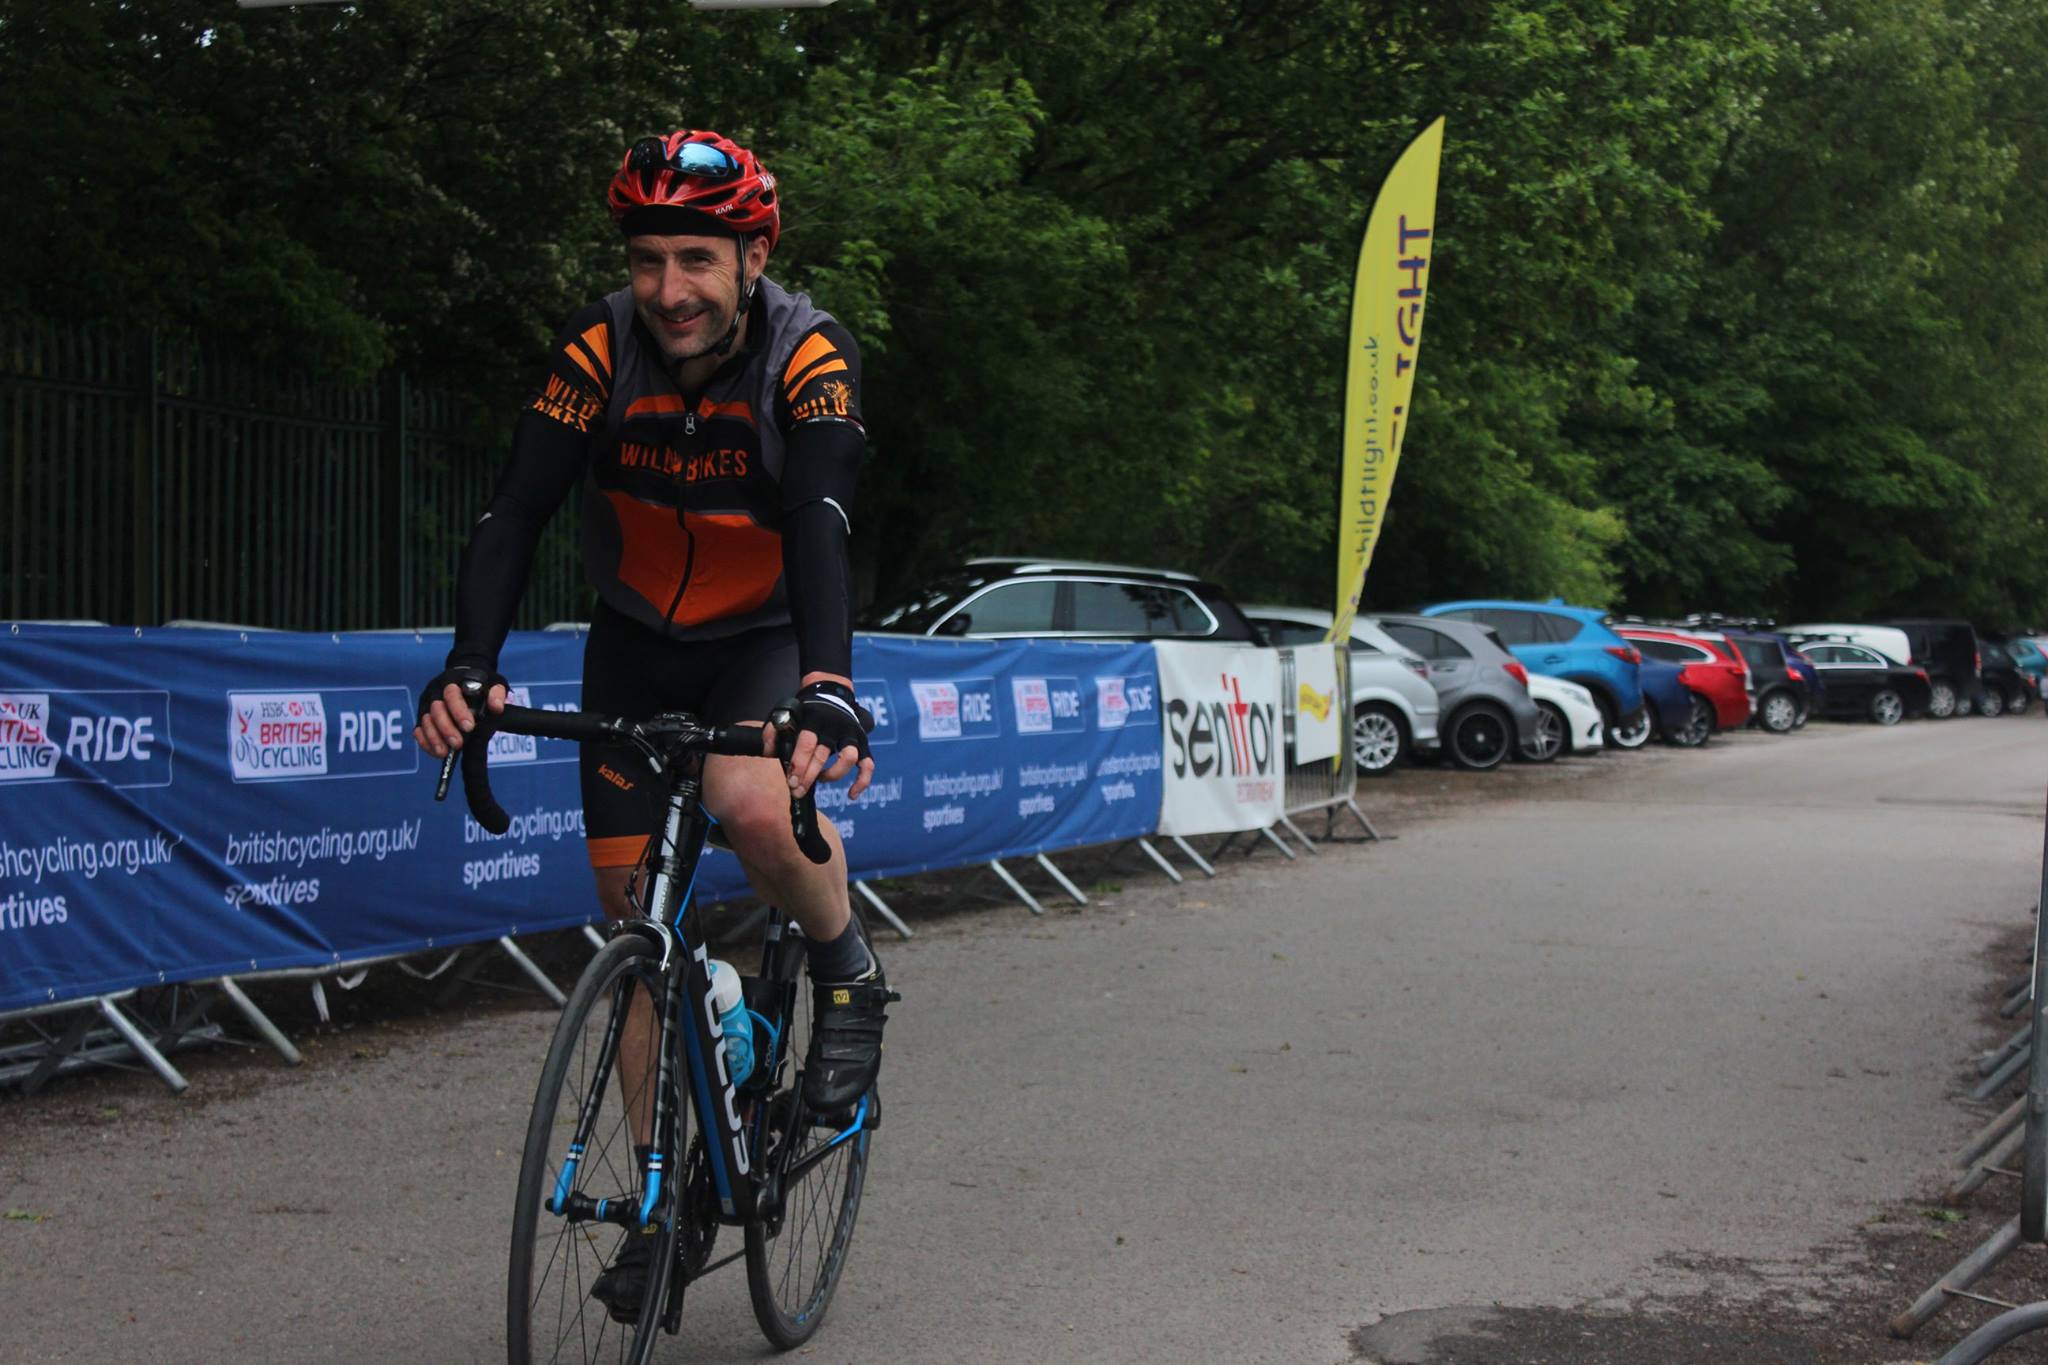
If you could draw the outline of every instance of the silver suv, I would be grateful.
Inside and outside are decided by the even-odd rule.
[[[1433,753],[1439,748],[1437,692],[1429,682],[1426,662],[1366,620],[1354,619],[1350,644],[1352,738],[1359,774],[1381,776],[1391,773],[1415,752]],[[1319,643],[1326,637],[1333,619],[1330,611],[1301,607],[1264,605],[1247,607],[1246,614],[1274,646]]]
[[[1541,713],[1529,694],[1526,668],[1515,658],[1491,627],[1447,617],[1380,614],[1367,619],[1428,662],[1430,683],[1438,690],[1444,750],[1460,766],[1476,769],[1495,768],[1513,752],[1539,746]]]

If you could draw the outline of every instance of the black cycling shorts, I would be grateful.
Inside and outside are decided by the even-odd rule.
[[[714,724],[764,720],[776,703],[796,694],[800,668],[794,628],[786,624],[758,628],[724,639],[681,642],[666,639],[600,602],[594,613],[584,657],[582,707],[603,715],[639,720],[664,711],[685,711]],[[632,749],[585,744],[581,746],[580,773],[588,851],[595,869],[636,865],[661,816],[658,783],[643,758]]]

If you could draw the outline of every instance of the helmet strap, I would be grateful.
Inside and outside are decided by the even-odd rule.
[[[727,354],[735,342],[739,328],[750,310],[753,296],[758,283],[758,277],[751,281],[746,279],[745,267],[749,237],[743,235],[736,238],[737,243],[739,276],[743,282],[732,321],[724,338],[711,349],[712,354],[722,356]]]

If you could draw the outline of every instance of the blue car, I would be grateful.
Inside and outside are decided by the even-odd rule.
[[[1557,598],[1546,603],[1500,600],[1475,600],[1446,602],[1423,608],[1421,614],[1470,621],[1492,627],[1520,661],[1533,671],[1575,682],[1590,691],[1605,720],[1610,744],[1618,730],[1629,734],[1645,720],[1640,652],[1605,624],[1605,611],[1567,605]]]
[[[1804,725],[1814,712],[1823,709],[1825,702],[1825,689],[1822,675],[1815,665],[1797,647],[1794,641],[1784,634],[1767,631],[1750,632],[1779,643],[1793,672],[1805,681],[1809,696],[1802,704],[1794,726]]]
[[[1631,749],[1640,747],[1654,734],[1677,747],[1696,747],[1707,742],[1716,727],[1714,705],[1682,682],[1683,664],[1644,653],[1638,669],[1644,700],[1642,718],[1632,726],[1626,726],[1613,737],[1618,748]]]

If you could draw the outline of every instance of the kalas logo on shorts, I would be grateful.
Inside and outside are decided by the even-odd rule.
[[[0,782],[64,781],[101,783],[122,788],[167,785],[171,782],[170,698],[166,691],[105,689],[64,692],[0,692]]]
[[[1043,734],[1079,731],[1086,727],[1078,680],[1071,677],[1020,677],[1011,679],[1018,734]]]
[[[305,692],[228,692],[228,733],[231,776],[238,782],[385,776],[417,772],[420,753],[411,739],[412,694],[404,687],[364,687]]]
[[[1127,725],[1157,725],[1157,683],[1153,674],[1134,676],[1101,676],[1097,678],[1097,727],[1104,730],[1121,728]]]
[[[976,739],[997,737],[1002,731],[996,713],[994,680],[990,678],[968,678],[951,681],[913,681],[910,685],[919,710],[919,735],[924,740]]]

